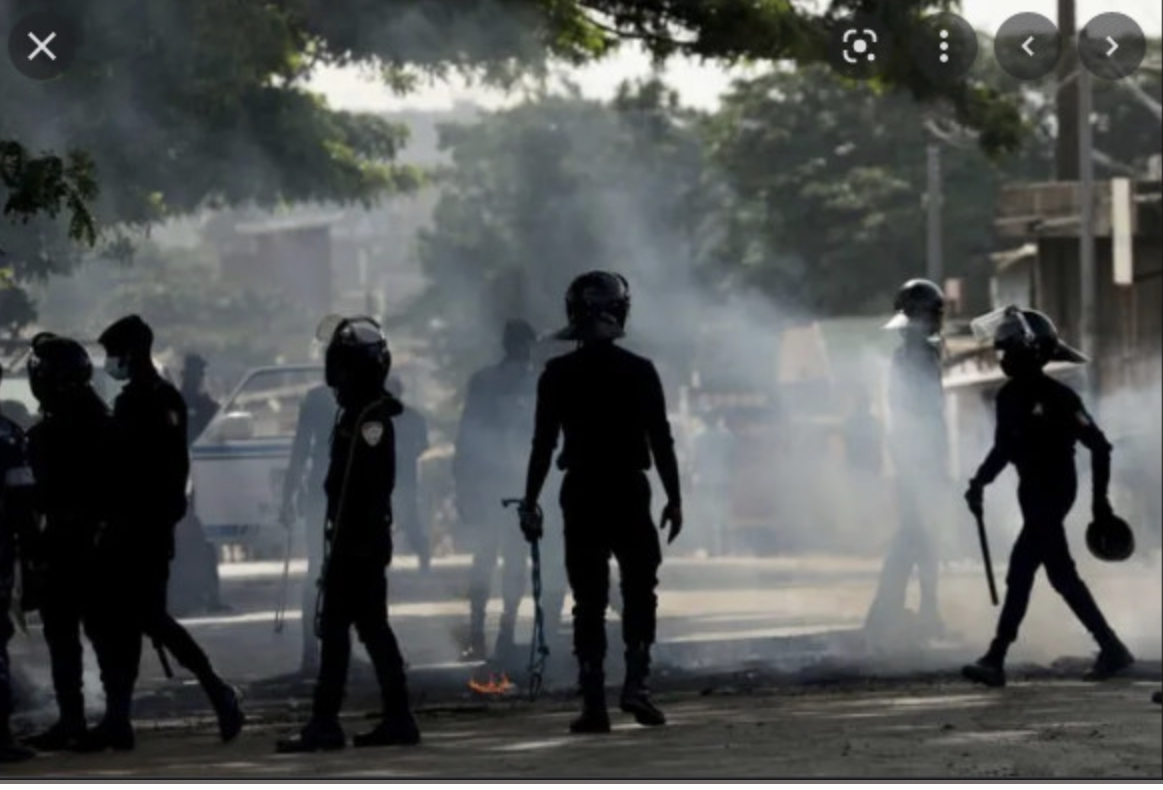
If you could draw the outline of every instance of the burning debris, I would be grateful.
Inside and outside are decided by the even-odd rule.
[[[504,672],[498,674],[490,671],[487,676],[487,680],[478,680],[475,676],[468,681],[468,688],[479,695],[496,696],[507,694],[513,691],[517,687],[510,680]]]

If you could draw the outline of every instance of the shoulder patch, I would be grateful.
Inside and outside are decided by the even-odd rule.
[[[376,421],[370,421],[363,424],[360,429],[361,435],[366,443],[373,448],[378,445],[382,439],[384,432],[384,427],[383,423]]]

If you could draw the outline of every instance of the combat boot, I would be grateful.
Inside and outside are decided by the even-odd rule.
[[[217,715],[221,741],[226,742],[233,740],[240,732],[245,721],[245,717],[240,704],[240,696],[237,689],[227,684],[222,684],[221,688],[212,696],[212,702]]]
[[[1132,666],[1135,660],[1131,653],[1117,638],[1113,638],[1102,646],[1093,666],[1084,676],[1084,680],[1091,681],[1102,681],[1110,678],[1124,671]]]
[[[405,679],[401,674],[391,681],[388,688],[383,693],[383,714],[380,724],[368,732],[357,734],[353,737],[353,746],[358,748],[395,745],[406,746],[417,745],[420,741],[420,732],[410,709]]]
[[[345,734],[337,720],[321,721],[312,718],[297,736],[277,741],[276,748],[277,753],[306,753],[320,751],[334,751],[343,749],[346,744]]]
[[[604,673],[600,665],[590,664],[583,664],[579,676],[579,682],[582,699],[582,713],[570,723],[570,732],[574,734],[594,734],[609,733],[611,728],[605,697],[605,682]]]
[[[962,668],[962,674],[966,679],[992,687],[999,688],[1006,686],[1006,678],[1004,668],[1005,653],[997,645],[993,645],[985,655],[972,664],[966,665]]]
[[[83,715],[79,717],[71,715],[62,718],[45,731],[29,738],[25,741],[27,745],[38,751],[49,752],[68,750],[76,747],[85,737],[88,731]]]
[[[88,730],[85,736],[72,747],[72,751],[83,753],[93,753],[107,750],[122,751],[132,751],[135,747],[135,734],[131,722],[126,718],[110,718],[106,717],[96,726]]]
[[[632,715],[637,723],[644,726],[663,726],[666,722],[665,715],[653,704],[647,682],[650,660],[649,649],[642,647],[626,651],[625,655],[626,675],[621,695],[620,704],[621,710]]]

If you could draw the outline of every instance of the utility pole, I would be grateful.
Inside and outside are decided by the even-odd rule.
[[[1062,56],[1058,65],[1056,84],[1056,109],[1057,131],[1055,164],[1055,178],[1060,181],[1074,181],[1079,179],[1079,142],[1077,118],[1079,111],[1078,103],[1081,85],[1074,77],[1080,66],[1077,50],[1077,30],[1075,0],[1058,0],[1058,18],[1057,25],[1062,41]]]
[[[927,190],[926,197],[927,219],[927,249],[926,262],[928,279],[943,288],[942,225],[942,205],[943,201],[940,150],[939,144],[932,143],[927,146]]]
[[[1099,372],[1097,333],[1097,275],[1095,253],[1095,216],[1092,115],[1092,77],[1086,69],[1080,69],[1077,76],[1078,94],[1078,113],[1075,125],[1079,141],[1078,172],[1078,199],[1080,215],[1079,237],[1080,289],[1079,316],[1079,339],[1082,351],[1090,360],[1086,377],[1086,387],[1090,405],[1096,409],[1099,390]]]

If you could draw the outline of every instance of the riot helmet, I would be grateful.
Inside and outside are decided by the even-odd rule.
[[[1086,542],[1089,550],[1097,558],[1104,561],[1115,562],[1126,560],[1133,554],[1135,546],[1133,533],[1126,521],[1113,514],[1094,519],[1086,530]]]
[[[917,278],[907,281],[899,290],[894,301],[894,316],[884,325],[884,329],[895,330],[915,330],[921,332],[927,338],[940,333],[944,319],[945,298],[941,288],[930,280]]]
[[[316,337],[327,344],[325,355],[325,380],[327,385],[337,391],[351,392],[381,390],[391,368],[391,356],[386,339],[377,321],[365,316],[348,317],[328,316],[320,325]]]
[[[63,399],[90,386],[93,370],[91,359],[82,345],[74,340],[43,331],[31,340],[31,352],[27,365],[30,387],[33,394],[44,408],[49,409]]]
[[[630,291],[628,281],[620,274],[604,271],[591,271],[576,278],[571,284],[566,294],[565,303],[568,326],[557,333],[559,339],[583,342],[594,341],[611,341],[624,336],[630,305]]]
[[[1056,327],[1048,316],[1038,310],[1024,309],[1012,305],[976,318],[971,324],[974,333],[980,341],[990,343],[997,353],[1002,370],[1011,377],[1038,372],[1047,364],[1054,361],[1067,362],[1079,364],[1088,361],[1085,356],[1061,340]]]

